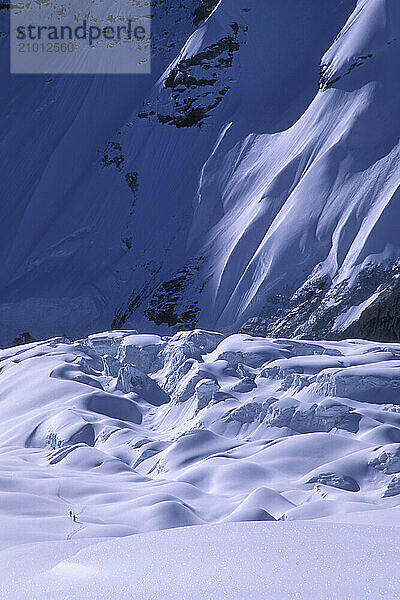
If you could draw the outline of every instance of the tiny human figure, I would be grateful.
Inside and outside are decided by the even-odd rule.
[[[76,522],[77,518],[76,514],[74,514],[72,510],[69,510],[69,514],[68,512],[70,518],[71,518],[73,522]]]

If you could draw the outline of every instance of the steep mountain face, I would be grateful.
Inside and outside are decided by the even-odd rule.
[[[9,75],[9,24],[11,8],[5,3],[0,3],[0,67],[2,76],[0,125],[1,129],[0,152],[1,197],[0,210],[0,251],[2,258],[0,273],[0,317],[1,341],[12,340],[16,333],[28,331],[35,336],[45,336],[50,332],[62,331],[74,334],[110,321],[116,299],[124,295],[117,269],[130,244],[124,232],[131,216],[133,181],[128,178],[114,184],[115,190],[110,190],[110,166],[121,166],[119,146],[111,139],[129,118],[133,108],[145,97],[199,21],[198,12],[203,0],[154,0],[152,19],[152,75],[64,76]],[[68,3],[79,7],[78,0]],[[108,8],[113,15],[113,1]]]
[[[5,144],[1,164],[3,188],[8,194],[1,206],[1,243],[5,257],[1,272],[0,319],[3,343],[27,330],[34,337],[63,334],[74,336],[110,326],[118,328],[139,325],[142,330],[189,328],[196,325],[280,336],[400,339],[398,209],[399,124],[396,119],[400,91],[395,77],[399,64],[400,8],[394,0],[346,0],[340,3],[290,0],[225,0],[196,2],[153,2],[154,58],[151,77],[11,77],[1,103],[8,107],[2,120]]]

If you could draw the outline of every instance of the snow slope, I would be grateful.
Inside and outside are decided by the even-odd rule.
[[[7,345],[23,331],[36,338],[64,334],[74,337],[104,328],[140,326],[141,330],[162,332],[199,326],[221,330],[309,338],[361,337],[398,341],[398,198],[399,126],[395,117],[399,103],[398,85],[400,8],[395,0],[345,0],[341,2],[226,0],[204,3],[193,2],[157,2],[153,7],[154,57],[151,77],[7,77],[2,96],[2,129],[4,141],[0,166],[5,198],[1,204],[0,237],[4,258],[0,272],[0,317],[2,342]],[[0,10],[3,21],[9,11]],[[8,57],[3,53],[3,72]],[[216,6],[206,22],[201,21]]]
[[[241,521],[278,521],[319,520],[376,525],[398,525],[400,494],[400,344],[379,345],[359,340],[340,342],[307,342],[284,339],[254,338],[244,334],[227,337],[217,333],[196,330],[165,338],[126,330],[94,335],[74,343],[61,338],[0,351],[0,524],[2,549],[25,543],[116,537],[182,526]]]
[[[181,0],[177,2],[158,0],[152,21],[152,71],[151,75],[73,76],[9,75],[9,10],[6,2],[0,5],[0,69],[2,80],[0,94],[2,110],[0,116],[0,174],[2,182],[0,209],[0,254],[2,258],[0,273],[0,308],[1,342],[11,343],[16,334],[27,331],[38,337],[67,332],[75,336],[95,329],[96,321],[110,326],[116,300],[124,291],[123,279],[127,274],[119,274],[119,264],[127,260],[128,228],[134,193],[124,177],[114,180],[112,166],[120,165],[118,143],[112,139],[129,118],[133,109],[147,94],[193,29],[194,14],[201,4],[200,0]],[[79,0],[72,0],[69,5],[72,11],[74,4],[79,8]],[[112,14],[115,3],[108,2],[108,8]]]
[[[288,598],[326,600],[374,600],[388,598],[395,600],[399,598],[398,555],[398,532],[392,528],[384,528],[302,523],[246,524],[241,523],[174,530],[97,543],[79,551],[80,544],[71,541],[67,544],[49,543],[24,546],[15,550],[0,552],[0,557],[5,573],[0,589],[3,600],[20,600],[24,598],[68,600],[72,598],[105,600],[111,598],[148,600],[158,598],[165,600],[188,599],[192,600],[219,599],[243,600],[243,598],[277,600]]]

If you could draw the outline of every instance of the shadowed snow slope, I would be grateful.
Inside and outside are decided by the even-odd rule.
[[[178,333],[171,338],[125,330],[93,335],[73,343],[63,337],[0,351],[0,512],[1,548],[32,542],[113,537],[183,526],[238,521],[319,520],[377,525],[398,525],[400,497],[400,344],[379,345],[359,340],[339,342],[307,342],[284,339],[258,338],[243,334],[230,336],[199,330]]]
[[[0,163],[2,186],[8,195],[1,205],[0,240],[4,256],[0,276],[0,318],[2,342],[9,346],[16,335],[28,331],[35,339],[62,334],[77,337],[97,329],[139,326],[145,331],[171,332],[171,328],[213,327],[219,330],[311,339],[345,337],[400,340],[399,299],[399,124],[397,116],[400,90],[396,77],[400,66],[400,7],[397,0],[302,0],[223,0],[219,2],[177,1],[155,3],[153,14],[153,74],[145,77],[13,77],[2,92],[4,149]],[[0,8],[2,20],[10,12]]]

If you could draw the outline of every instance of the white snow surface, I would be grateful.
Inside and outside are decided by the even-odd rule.
[[[4,576],[0,589],[2,599],[69,600],[75,598],[81,600],[132,600],[226,600],[262,600],[311,600],[396,600],[400,597],[398,569],[399,552],[398,531],[390,527],[363,527],[348,525],[300,523],[232,523],[220,525],[185,528],[93,543],[82,549],[80,542],[28,544],[12,550],[0,552],[1,565]]]

